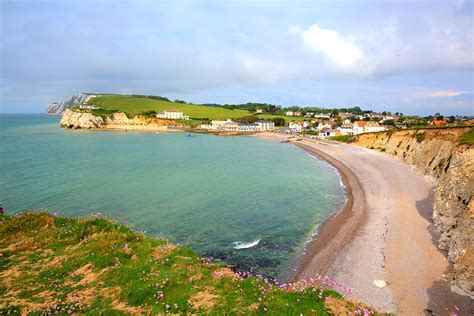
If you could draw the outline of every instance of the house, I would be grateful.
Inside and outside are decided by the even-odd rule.
[[[178,110],[166,110],[157,114],[156,115],[157,118],[166,119],[186,120],[189,119],[189,116],[184,116],[183,112]]]
[[[364,133],[364,128],[368,121],[355,121],[353,125],[353,135],[356,135]]]
[[[93,106],[85,104],[81,104],[80,103],[79,108],[84,109],[98,109],[98,107]]]
[[[336,136],[341,135],[341,132],[339,130],[335,129],[323,128],[325,129],[320,130],[319,132],[319,136],[323,137]]]
[[[328,121],[326,122],[320,122],[317,127],[318,130],[327,129],[334,129],[336,127],[337,123],[333,121]]]
[[[293,132],[302,132],[303,128],[303,124],[299,122],[295,122],[293,121],[289,123],[289,129]]]
[[[435,116],[433,121],[432,121],[431,125],[438,126],[445,126],[447,123],[447,121],[445,117],[444,116],[442,120],[437,119],[437,117]]]
[[[303,114],[300,112],[293,112],[293,116],[300,116]]]
[[[263,109],[257,108],[255,112],[257,114],[262,114],[263,113]]]
[[[367,122],[366,126],[365,124],[364,132],[368,133],[375,132],[385,131],[386,129],[386,127],[385,126],[381,126],[378,122],[374,122],[370,121],[371,122]]]
[[[309,117],[309,118],[313,117],[315,113],[313,112],[307,112],[305,116],[305,117]]]
[[[345,122],[338,128],[341,134],[344,135],[354,135],[354,129],[353,131],[354,125],[354,124],[349,121],[350,122]]]
[[[257,120],[255,123],[259,126],[259,130],[262,131],[272,131],[275,129],[275,125],[273,121],[265,120]]]
[[[315,118],[324,119],[329,119],[330,117],[331,116],[327,114],[323,114],[322,113],[314,115]]]
[[[353,126],[353,135],[358,135],[358,134],[374,132],[384,131],[387,129],[383,126],[380,126],[378,122],[368,121],[356,121]]]
[[[294,115],[293,111],[288,111],[284,114],[287,116],[293,116]]]

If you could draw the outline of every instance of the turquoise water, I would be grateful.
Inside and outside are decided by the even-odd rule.
[[[199,134],[194,137],[187,137],[182,133],[150,133],[65,130],[58,127],[59,118],[36,115],[0,115],[0,203],[8,213],[44,208],[65,215],[82,216],[97,212],[131,225],[135,229],[191,247],[200,255],[218,258],[241,269],[252,269],[268,275],[281,277],[289,270],[302,246],[318,225],[341,207],[344,200],[344,193],[337,175],[332,169],[294,146],[251,137],[223,137]]]

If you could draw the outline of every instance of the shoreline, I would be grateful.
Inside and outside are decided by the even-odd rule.
[[[312,269],[314,273],[324,276],[329,272],[329,268],[336,260],[339,255],[355,236],[357,232],[367,221],[366,203],[363,189],[353,172],[336,159],[325,153],[319,150],[298,142],[291,142],[290,140],[289,144],[296,146],[317,159],[326,163],[336,171],[343,185],[346,199],[343,206],[323,222],[318,228],[316,234],[304,249],[307,250],[296,260],[296,271],[290,273],[289,282],[296,282],[301,280],[308,269],[316,264],[316,270]],[[282,135],[270,135],[266,133],[253,135],[256,137],[273,140],[286,140],[288,136]],[[360,205],[359,209],[354,211],[354,204]],[[355,220],[355,224],[349,223],[349,219]],[[340,233],[344,235],[342,239],[338,235]]]
[[[354,174],[339,161],[320,151],[303,144],[297,143],[293,144],[314,157],[328,164],[336,170],[344,187],[346,198],[344,205],[321,224],[314,239],[309,244],[306,248],[306,252],[298,262],[296,271],[291,278],[292,283],[304,278],[305,271],[316,264],[317,269],[312,272],[324,276],[329,272],[329,268],[335,261],[340,254],[355,236],[357,232],[367,221],[366,203],[363,189]],[[361,209],[357,210],[354,209],[354,204],[359,204]],[[349,223],[350,218],[353,222]],[[339,240],[335,240],[337,236]],[[338,236],[340,234],[344,236]]]
[[[452,268],[443,252],[438,248],[436,243],[438,234],[431,220],[433,209],[433,191],[436,185],[431,178],[424,175],[412,166],[405,164],[391,156],[354,145],[302,138],[300,141],[290,140],[288,135],[269,133],[263,133],[254,136],[275,141],[282,141],[298,147],[318,159],[327,163],[338,171],[346,193],[347,200],[344,206],[325,221],[318,229],[315,238],[306,246],[306,250],[297,261],[297,268],[290,281],[298,281],[326,275],[337,282],[353,290],[351,297],[388,312],[403,315],[438,314],[450,314],[456,304],[465,312],[471,310],[469,299],[464,296],[451,292],[449,286],[449,272]]]

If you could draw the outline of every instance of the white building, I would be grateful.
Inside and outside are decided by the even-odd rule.
[[[294,115],[293,111],[288,111],[284,114],[287,116],[293,116]]]
[[[240,123],[242,124],[237,124],[237,128],[236,130],[240,132],[255,132],[260,131],[260,128],[258,124],[252,123]]]
[[[354,135],[354,124],[349,121],[350,122],[344,122],[338,129],[342,135]]]
[[[162,112],[157,114],[156,116],[157,118],[166,119],[187,120],[189,119],[189,116],[184,116],[183,112],[178,110],[166,110]]]
[[[314,118],[325,119],[329,119],[330,117],[331,116],[327,114],[323,114],[322,113],[314,115]]]
[[[274,122],[265,120],[260,120],[253,123],[239,123],[235,122],[230,119],[225,120],[212,120],[210,125],[205,124],[201,125],[201,128],[219,131],[227,131],[248,132],[271,131],[275,130],[274,129]]]
[[[259,126],[259,130],[262,131],[272,131],[275,129],[275,125],[273,121],[265,120],[257,120],[255,123]]]
[[[324,137],[326,137],[337,136],[341,134],[339,130],[335,129],[324,129],[319,132],[319,136]]]
[[[289,129],[294,132],[302,132],[303,128],[303,124],[299,122],[290,122],[289,125]]]
[[[263,113],[263,109],[257,108],[255,112],[257,114],[262,114]]]

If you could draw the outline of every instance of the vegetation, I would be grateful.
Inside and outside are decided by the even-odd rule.
[[[248,116],[234,118],[234,121],[238,123],[255,123],[260,118],[255,115],[250,115]]]
[[[421,143],[424,139],[425,141],[426,135],[425,133],[424,133],[416,133],[415,136],[418,143]]]
[[[197,106],[181,100],[176,100],[172,102],[165,100],[167,98],[156,96],[132,95],[103,95],[91,99],[88,103],[103,110],[117,111],[126,113],[128,117],[132,117],[141,114],[156,112],[157,113],[166,110],[180,110],[186,115],[196,119],[205,118],[208,120],[217,119],[227,119],[248,116],[254,114],[244,109],[232,109],[216,106]],[[268,114],[258,116],[263,119],[272,119],[280,116]],[[302,121],[304,118],[296,118],[296,120]],[[97,112],[91,112],[94,114]]]
[[[46,213],[33,213],[29,212],[15,216],[0,216],[1,279],[0,314],[95,314],[203,314],[292,314],[317,315],[338,314],[371,314],[375,312],[366,307],[346,300],[337,292],[352,293],[350,289],[325,277],[321,277],[292,284],[283,284],[258,276],[252,276],[248,273],[236,273],[209,259],[200,259],[192,250],[163,241],[146,237],[121,225],[96,216],[86,219],[59,218]]]
[[[348,135],[342,135],[338,136],[333,136],[328,138],[331,140],[342,142],[350,143],[355,141],[356,140],[356,136]]]
[[[462,144],[474,144],[474,128],[472,128],[467,132],[465,133],[460,136],[459,141]]]

